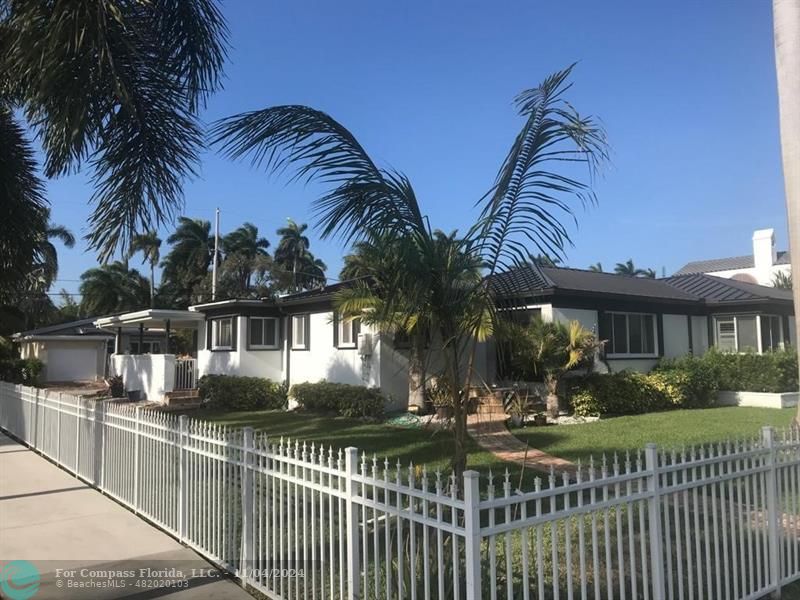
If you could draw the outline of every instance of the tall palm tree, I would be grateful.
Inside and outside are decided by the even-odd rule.
[[[346,245],[370,236],[387,236],[399,240],[403,254],[384,300],[389,311],[407,306],[423,312],[434,326],[444,367],[443,374],[452,388],[454,446],[452,465],[458,481],[466,465],[466,386],[471,384],[476,342],[490,330],[487,319],[493,309],[486,278],[466,275],[476,263],[489,273],[526,262],[531,246],[546,255],[561,258],[570,234],[560,219],[573,216],[573,200],[582,205],[596,201],[590,183],[576,179],[572,168],[567,175],[548,168],[581,161],[593,171],[607,156],[604,132],[592,118],[583,118],[565,98],[572,66],[545,79],[539,86],[519,93],[516,103],[523,125],[488,192],[482,196],[477,221],[464,235],[437,235],[422,212],[410,180],[397,171],[379,168],[349,130],[325,113],[303,106],[280,106],[234,116],[217,123],[211,135],[226,155],[236,158],[250,156],[258,164],[274,171],[296,166],[298,177],[327,184],[328,189],[313,205],[322,237],[339,237]]]
[[[591,265],[589,265],[588,270],[593,272],[597,272],[601,273],[604,272],[601,262],[598,262]]]
[[[781,146],[788,221],[792,272],[796,277],[800,272],[800,4],[794,0],[773,0],[774,28],[774,37],[779,103]],[[793,291],[795,311],[795,326],[798,351],[800,353],[800,286],[794,286]],[[794,422],[800,427],[800,404]]]
[[[140,251],[142,253],[143,261],[149,263],[150,271],[150,307],[155,308],[156,287],[155,284],[155,268],[160,261],[160,249],[162,242],[156,231],[150,231],[143,234],[138,234],[133,237],[128,252],[128,257],[131,257]]]
[[[214,239],[211,233],[211,223],[205,220],[180,217],[175,232],[167,238],[167,242],[172,246],[162,263],[162,280],[166,288],[171,291],[171,301],[178,306],[185,306],[191,303],[191,296],[193,288],[199,284],[207,274],[213,259]]]
[[[635,267],[632,259],[628,259],[625,263],[617,263],[614,270],[615,274],[632,277],[640,277],[655,278],[655,272],[651,269],[646,270]]]
[[[58,258],[58,252],[53,242],[58,239],[66,248],[73,248],[76,240],[71,231],[64,226],[53,223],[50,219],[50,209],[46,208],[44,212],[47,222],[46,229],[37,236],[36,243],[39,256],[31,270],[30,288],[45,292],[49,289],[57,277],[59,265]]]
[[[222,240],[222,248],[226,256],[237,255],[244,259],[237,262],[237,276],[240,290],[245,292],[250,289],[254,260],[259,256],[264,257],[268,256],[267,249],[270,244],[266,238],[258,236],[258,228],[251,223],[247,222],[227,235]]]
[[[171,217],[183,203],[182,182],[195,173],[203,143],[202,127],[198,114],[211,94],[220,87],[223,64],[227,50],[227,27],[215,0],[188,0],[180,3],[107,0],[100,2],[3,2],[0,6],[0,71],[3,81],[0,90],[1,121],[8,123],[14,110],[23,115],[33,135],[42,141],[45,177],[54,177],[85,167],[94,186],[88,240],[103,260],[110,258],[119,247],[125,248],[136,231],[150,230]],[[0,125],[0,147],[11,154],[24,155],[28,143],[21,129],[12,132]],[[30,163],[21,173],[0,168],[0,188],[33,182],[42,185]],[[16,236],[14,240],[25,253],[26,237]]]
[[[552,257],[546,254],[539,253],[539,254],[530,256],[529,260],[534,264],[545,267],[555,267],[561,264],[561,259],[557,257]]]
[[[149,283],[136,269],[127,269],[120,261],[88,270],[81,275],[81,283],[79,289],[82,297],[81,304],[81,309],[84,314],[101,315],[121,311],[128,311],[140,309],[148,305],[149,297]]]
[[[301,278],[300,274],[301,268],[308,259],[308,255],[310,244],[309,238],[305,235],[308,225],[295,223],[292,219],[287,219],[287,226],[278,229],[277,234],[281,237],[274,254],[274,258],[276,265],[290,272],[292,276],[292,286],[295,291],[300,289]]]

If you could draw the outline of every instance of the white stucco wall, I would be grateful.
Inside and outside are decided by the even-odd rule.
[[[144,355],[113,355],[112,364],[115,374],[122,376],[124,387],[126,391],[140,390],[141,398],[153,401],[163,401],[166,393],[174,390],[175,364],[175,355],[155,354],[146,354]]]
[[[237,332],[236,350],[228,351],[212,351],[206,347],[207,339],[206,327],[210,325],[208,321],[201,323],[198,332],[198,370],[200,377],[207,374],[248,376],[266,378],[276,382],[284,381],[282,354],[281,349],[269,350],[251,350],[247,348],[248,321],[246,316],[235,317],[235,325]]]
[[[309,318],[309,342],[307,350],[289,348],[289,381],[290,385],[303,382],[315,382],[323,380],[334,382],[371,387],[380,387],[380,348],[373,344],[373,351],[371,356],[362,360],[362,355],[357,348],[338,348],[334,346],[332,318],[333,312],[310,313]],[[372,335],[374,343],[376,339],[375,333],[370,327],[362,326],[361,333]]]
[[[25,358],[35,358],[40,360],[44,365],[42,376],[43,381],[49,382],[62,381],[89,381],[102,379],[105,373],[105,363],[107,351],[106,338],[89,338],[85,340],[67,340],[25,341],[20,344],[20,357]]]
[[[758,284],[770,286],[773,284],[773,279],[778,272],[787,273],[787,275],[791,273],[791,265],[785,264],[781,264],[763,268],[764,269],[749,268],[709,272],[709,275],[725,278],[732,278],[736,275],[748,275],[754,279]]]

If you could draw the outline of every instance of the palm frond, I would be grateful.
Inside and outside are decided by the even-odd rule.
[[[480,202],[483,206],[480,219],[469,235],[484,240],[481,252],[486,259],[491,273],[498,267],[522,264],[530,252],[531,245],[540,252],[553,258],[563,258],[564,247],[570,242],[569,232],[563,222],[564,217],[574,218],[574,199],[582,206],[595,203],[596,199],[591,187],[591,180],[598,168],[608,157],[604,130],[592,117],[583,117],[563,98],[569,87],[568,78],[573,69],[572,65],[545,79],[538,87],[523,91],[516,99],[517,110],[526,119],[498,173],[495,183]],[[578,163],[588,166],[589,182],[555,171],[554,166]]]
[[[248,157],[253,165],[271,172],[282,173],[292,169],[291,180],[318,181],[330,187],[329,191],[315,201],[314,212],[322,237],[337,236],[347,243],[359,238],[365,230],[376,232],[414,229],[421,230],[426,227],[409,179],[398,173],[379,169],[351,132],[327,114],[305,106],[286,105],[241,114],[218,121],[212,129],[212,144],[219,146],[224,155],[234,159]]]

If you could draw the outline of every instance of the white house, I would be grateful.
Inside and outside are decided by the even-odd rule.
[[[735,279],[741,281],[769,286],[773,285],[774,278],[777,274],[782,273],[787,275],[791,274],[790,256],[788,251],[777,251],[775,243],[775,236],[773,228],[754,231],[752,238],[752,255],[712,259],[690,262],[677,271],[674,275],[683,275],[704,273],[720,277]]]

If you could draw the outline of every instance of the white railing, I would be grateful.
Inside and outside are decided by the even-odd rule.
[[[175,371],[174,390],[190,390],[197,388],[197,360],[193,358],[177,358],[175,362]]]
[[[650,446],[641,453],[581,467],[572,476],[536,481],[533,491],[513,490],[508,474],[497,487],[489,476],[482,492],[479,474],[466,472],[459,496],[453,481],[419,468],[359,457],[354,447],[343,451],[269,438],[248,428],[234,429],[121,404],[85,402],[67,395],[49,395],[33,388],[0,383],[0,427],[165,529],[270,598],[495,599],[499,598],[756,599],[800,578],[800,435],[765,428],[760,439],[667,453]]]

